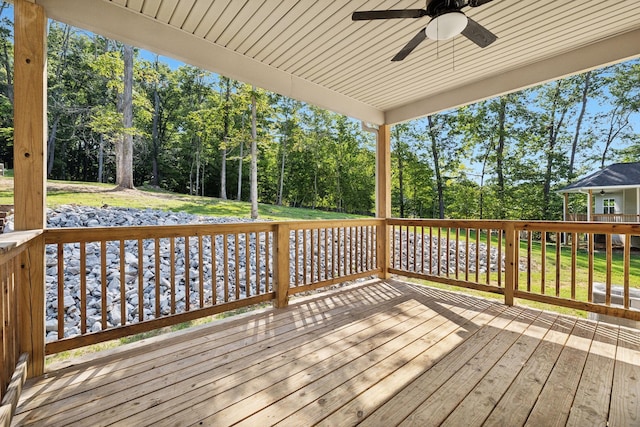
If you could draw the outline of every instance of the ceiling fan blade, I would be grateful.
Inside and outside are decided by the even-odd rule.
[[[423,41],[427,38],[426,36],[425,29],[421,29],[392,59],[392,61],[400,61],[404,59]]]
[[[468,5],[471,7],[478,7],[488,3],[492,1],[493,0],[469,0],[469,1]]]
[[[357,11],[352,14],[352,21],[365,20],[387,19],[404,18],[419,18],[426,15],[426,10],[422,9],[407,9],[403,10],[389,10],[367,11]]]
[[[468,23],[466,27],[462,32],[462,36],[463,35],[476,44],[482,48],[487,47],[497,39],[497,37],[487,29],[472,19],[468,17]]]

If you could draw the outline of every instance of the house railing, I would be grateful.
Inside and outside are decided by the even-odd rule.
[[[363,220],[359,221],[313,221],[284,223],[260,222],[233,224],[111,228],[71,228],[49,229],[45,231],[47,258],[46,285],[48,292],[47,310],[55,316],[47,322],[46,355],[176,324],[252,305],[275,300],[276,306],[286,306],[288,295],[374,274],[380,271],[376,259],[376,229],[383,221]]]
[[[640,321],[640,256],[631,249],[640,247],[640,225],[625,224],[505,221],[401,220],[388,220],[390,229],[391,259],[388,270],[392,273],[504,295],[505,303],[512,304],[514,297],[574,309]]]
[[[635,223],[640,222],[640,215],[634,214],[591,214],[591,222],[613,222],[617,223],[624,222],[628,222]],[[566,221],[588,221],[587,215],[583,214],[569,213]]]
[[[28,355],[23,352],[24,346],[22,341],[29,338],[28,325],[31,315],[25,293],[28,288],[29,275],[24,275],[25,271],[24,266],[28,265],[31,250],[38,250],[38,244],[42,241],[41,231],[26,231],[0,235],[0,375],[0,425],[7,425],[15,410],[22,386],[27,376]]]
[[[640,321],[640,257],[633,248],[640,247],[640,224],[454,220],[362,219],[337,221],[259,222],[229,224],[112,228],[47,229],[1,253],[3,329],[2,333],[3,391],[18,362],[20,343],[28,342],[33,364],[45,364],[42,356],[192,320],[252,305],[272,302],[278,307],[286,306],[291,295],[368,276],[396,274],[498,294],[510,305],[518,298]],[[24,277],[37,277],[36,268],[44,268],[44,284],[22,283]],[[20,313],[20,295],[33,306]],[[43,267],[38,267],[37,253],[46,255]],[[26,253],[37,262],[28,262]],[[48,321],[41,317],[46,310]]]

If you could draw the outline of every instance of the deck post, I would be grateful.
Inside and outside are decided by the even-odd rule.
[[[518,273],[518,263],[517,259],[518,255],[518,241],[513,221],[507,221],[504,226],[505,234],[506,253],[505,256],[505,280],[504,297],[506,305],[511,306],[514,304],[514,292],[516,276]]]
[[[276,226],[275,239],[275,264],[274,262],[276,284],[275,288],[276,292],[275,308],[284,308],[288,306],[288,292],[290,283],[290,274],[289,270],[290,262],[290,228],[288,224],[284,223],[280,223]]]
[[[391,217],[391,174],[390,135],[391,125],[381,125],[378,129],[377,136],[376,159],[376,216],[385,221],[377,227],[377,261],[380,269],[379,278],[384,279],[389,278],[389,228],[385,222]]]
[[[46,135],[47,131],[46,62],[46,17],[43,7],[26,0],[15,0],[14,6],[14,178],[15,230],[44,229],[46,222],[45,218],[46,194]],[[44,373],[45,308],[44,303],[44,240],[40,238],[22,255],[20,281],[20,351],[29,353],[28,376],[33,377]]]

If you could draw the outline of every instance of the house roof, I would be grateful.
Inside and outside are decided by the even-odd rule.
[[[586,190],[614,188],[617,187],[640,187],[640,162],[632,163],[616,163],[589,175],[557,191],[561,193],[576,192]]]
[[[524,1],[496,0],[482,6],[462,8],[466,14],[498,36],[498,40],[483,50],[462,36],[439,42],[426,40],[402,62],[390,62],[391,58],[428,22],[430,18],[365,21],[352,22],[351,13],[357,10],[425,8],[425,0],[58,0],[30,0],[43,6],[48,17],[180,60],[193,65],[374,124],[393,124],[513,91],[590,69],[640,56],[640,10],[637,0]]]

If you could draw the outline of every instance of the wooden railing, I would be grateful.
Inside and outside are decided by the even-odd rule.
[[[635,223],[640,222],[640,215],[634,214],[591,214],[591,222],[616,222],[614,223],[628,222]],[[576,214],[572,213],[568,214],[567,221],[588,221],[586,214]]]
[[[505,270],[504,261],[506,240],[503,236],[504,223],[496,221],[407,220],[394,219],[387,222],[390,228],[390,242],[391,260],[388,268],[391,273],[404,275],[452,285],[462,286],[495,293],[504,294]]]
[[[516,232],[521,238],[518,255],[521,265],[520,273],[515,276],[514,289],[515,297],[581,310],[640,321],[640,255],[636,252],[640,245],[640,225],[630,224],[530,222],[518,222],[513,224]]]
[[[39,230],[0,235],[0,362],[0,425],[8,425],[15,410],[22,386],[27,376],[27,369],[28,355],[24,353],[25,341],[31,338],[24,332],[29,329],[25,327],[29,320],[30,308],[23,293],[28,287],[23,281],[22,272],[24,263],[22,257],[33,247],[33,243],[42,238]]]
[[[384,227],[384,220],[357,220],[350,221],[296,222],[290,223],[292,255],[290,261],[290,269],[292,276],[290,294],[294,294],[319,288],[354,279],[378,274],[381,270],[378,260],[377,245],[377,235],[380,227]]]
[[[251,305],[273,301],[278,308],[286,306],[291,295],[367,276],[397,274],[503,295],[506,305],[519,298],[640,321],[640,257],[633,248],[640,247],[640,225],[624,224],[508,221],[365,219],[344,221],[260,222],[230,224],[111,228],[46,229],[41,236],[2,254],[3,367],[15,366],[20,340],[29,339],[31,347],[50,354],[183,322]],[[32,326],[28,333],[15,330],[16,279],[37,267],[25,262],[20,253],[30,248],[47,254],[45,282],[49,297],[45,300],[37,286],[29,286],[31,294],[24,299],[37,308],[22,314]],[[50,318],[47,322],[48,340],[45,347],[42,318],[37,304],[44,304]],[[14,368],[2,371],[3,387]]]
[[[112,228],[66,228],[45,230],[45,239],[48,263],[46,281],[51,297],[46,306],[57,318],[48,321],[46,353],[50,354],[167,326],[239,308],[274,300],[277,306],[285,306],[289,295],[373,274],[380,271],[376,257],[376,227],[384,221],[369,220],[365,221],[314,221],[283,223],[259,222],[234,224]]]
[[[389,272],[462,287],[503,294],[507,304],[512,304],[514,297],[565,307],[640,321],[640,255],[636,252],[640,245],[640,225],[626,224],[501,221],[411,220],[389,220],[391,257]]]

